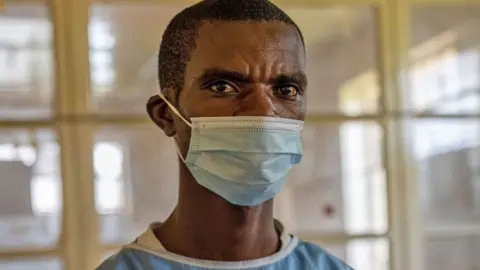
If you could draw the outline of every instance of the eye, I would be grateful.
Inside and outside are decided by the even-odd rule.
[[[298,87],[291,85],[285,85],[287,86],[282,86],[276,89],[276,94],[286,97],[294,97],[297,95],[298,91]]]
[[[229,93],[238,92],[233,86],[228,83],[224,82],[216,82],[218,83],[211,84],[208,88],[217,93]]]

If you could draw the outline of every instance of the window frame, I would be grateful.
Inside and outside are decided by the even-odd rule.
[[[46,3],[50,8],[50,13],[54,28],[53,44],[55,59],[55,97],[53,105],[54,113],[50,119],[0,120],[0,126],[33,128],[46,127],[55,129],[58,135],[61,157],[62,197],[62,234],[57,246],[49,249],[0,250],[0,259],[57,257],[62,259],[66,270],[93,269],[106,253],[120,245],[100,245],[98,216],[95,210],[93,172],[93,150],[95,130],[109,124],[130,125],[148,122],[147,117],[101,117],[93,114],[89,91],[91,87],[90,77],[88,31],[90,0],[22,0],[21,3]],[[389,239],[390,270],[423,270],[423,240],[426,236],[420,222],[418,184],[414,165],[404,135],[408,136],[408,122],[412,119],[452,118],[465,119],[480,119],[480,114],[467,114],[441,115],[428,112],[414,114],[410,116],[396,114],[404,111],[402,90],[407,89],[406,74],[409,66],[410,34],[410,16],[411,8],[416,6],[445,5],[480,5],[480,0],[302,0],[307,5],[369,5],[377,7],[377,39],[379,47],[378,62],[382,93],[380,97],[384,110],[375,115],[346,116],[342,115],[313,115],[308,117],[307,124],[364,120],[375,120],[382,126],[385,136],[382,151],[385,160],[389,221],[389,231],[383,235],[366,234],[362,235],[306,235],[301,237],[306,239],[323,243],[343,243],[358,239]],[[449,235],[478,232],[478,228],[457,229],[449,230]],[[130,0],[106,0],[109,5]],[[141,0],[162,3],[174,0]],[[288,0],[278,0],[277,3],[288,3]],[[81,120],[81,116],[87,116],[88,121]],[[7,1],[6,10],[12,1]],[[78,121],[70,121],[76,117]]]

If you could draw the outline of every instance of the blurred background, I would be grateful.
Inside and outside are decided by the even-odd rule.
[[[276,2],[298,23],[304,34],[307,48],[309,85],[308,116],[304,133],[305,159],[292,173],[290,181],[275,202],[275,214],[290,230],[304,239],[318,243],[359,270],[480,270],[480,30],[480,0],[285,0]],[[177,189],[177,159],[172,142],[146,118],[145,104],[149,96],[158,93],[156,59],[162,32],[171,18],[192,1],[182,0],[6,0],[0,11],[0,270],[91,270],[102,260],[146,229],[150,222],[165,219],[175,205]]]

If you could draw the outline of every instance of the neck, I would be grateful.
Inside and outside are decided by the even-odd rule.
[[[279,246],[279,237],[274,227],[273,218],[273,201],[271,200],[256,206],[245,207],[233,205],[199,185],[185,168],[180,168],[181,174],[179,201],[174,211],[156,233],[162,244],[168,251],[192,258],[219,261],[240,261],[260,258],[268,256],[276,252]]]

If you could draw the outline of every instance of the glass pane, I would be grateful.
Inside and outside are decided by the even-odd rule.
[[[373,240],[365,239],[360,239],[358,240],[350,240],[347,244],[325,245],[319,244],[332,254],[345,261],[356,270],[389,270],[389,245],[387,240],[383,239]]]
[[[480,237],[469,237],[446,239],[429,239],[425,248],[426,256],[426,263],[427,265],[426,270],[473,270],[480,269]]]
[[[54,58],[52,50],[52,24],[49,18],[47,6],[43,4],[31,3],[18,3],[18,1],[7,1],[5,11],[0,12],[0,118],[7,119],[30,118],[42,118],[49,117],[52,112],[51,108],[53,89],[53,69]]]
[[[26,259],[24,260],[0,260],[0,269],[5,270],[62,270],[63,268],[62,262],[60,260],[50,259],[35,259],[30,260]]]
[[[53,131],[46,129],[31,130],[21,129],[0,129],[0,179],[0,249],[24,248],[29,247],[43,247],[55,245],[60,233],[61,199],[61,185],[59,165],[59,147]]]
[[[91,84],[93,102],[96,110],[101,113],[132,114],[130,113],[146,114],[145,105],[150,96],[159,92],[157,69],[157,60],[158,50],[163,31],[171,18],[183,9],[183,5],[136,3],[104,4],[96,3],[91,5],[89,30],[90,52]],[[148,33],[153,24],[155,28],[155,34]]]
[[[406,93],[407,107],[419,112],[441,113],[445,114],[466,113],[480,113],[480,34],[477,30],[480,26],[480,5],[456,7],[450,5],[442,7],[418,7],[413,9],[412,22],[413,46],[410,53],[412,67],[410,71],[410,90]]]
[[[375,10],[371,8],[351,7],[342,6],[334,7],[303,5],[283,5],[284,10],[289,14],[303,32],[307,51],[307,73],[309,86],[307,107],[310,114],[335,113],[341,113],[351,115],[356,115],[370,113],[376,113],[379,107],[378,103],[380,94],[378,74],[376,63],[376,35]]]
[[[178,177],[177,157],[173,143],[170,139],[166,137],[160,129],[152,126],[135,126],[130,128],[126,127],[107,127],[101,130],[96,136],[96,141],[93,152],[94,156],[95,188],[96,208],[100,216],[101,224],[101,236],[103,242],[130,242],[147,228],[148,224],[154,221],[162,221],[167,218],[175,205],[177,199]]]
[[[382,133],[378,125],[371,123],[352,122],[339,125],[329,125],[307,126],[303,135],[305,154],[303,162],[294,169],[286,186],[276,199],[275,214],[290,231],[298,233],[313,233],[346,232],[351,234],[368,232],[383,233],[387,229],[386,215],[385,178],[380,149]],[[102,221],[101,233],[103,242],[124,242],[131,241],[146,228],[149,223],[156,220],[162,221],[169,215],[175,204],[177,196],[178,180],[177,156],[172,140],[164,136],[157,127],[141,126],[129,127],[112,127],[104,128],[97,134],[94,155],[96,198],[96,205]]]
[[[427,229],[436,229],[447,228],[453,225],[480,225],[480,119],[464,120],[454,120],[419,120],[412,123],[410,137],[413,147],[412,151],[419,180],[422,211],[422,217]]]
[[[336,7],[287,5],[285,9],[298,24],[303,31],[307,49],[309,87],[308,108],[310,113],[344,113],[348,114],[373,113],[378,109],[379,86],[377,81],[374,10],[369,8]],[[90,37],[90,53],[93,100],[97,112],[126,114],[131,113],[145,114],[145,102],[149,96],[159,91],[157,76],[157,54],[162,33],[171,18],[186,6],[184,5],[133,3],[103,4],[97,3],[91,6]],[[146,33],[155,24],[156,34]]]
[[[365,122],[348,122],[340,125],[332,124],[307,125],[303,132],[304,158],[301,163],[292,170],[289,181],[276,200],[275,214],[285,225],[291,231],[301,234],[306,233],[310,234],[344,232],[353,234],[370,232],[375,233],[384,233],[387,227],[386,215],[385,174],[382,162],[381,146],[382,140],[382,130],[377,124]]]

